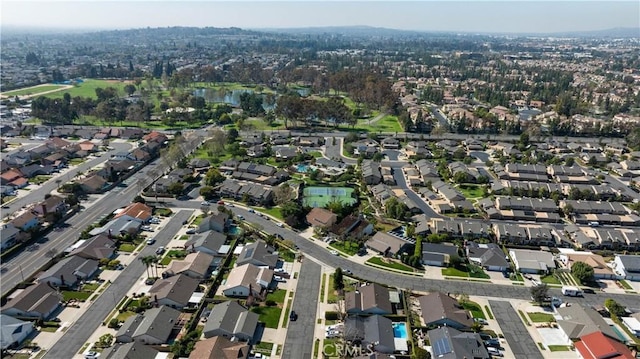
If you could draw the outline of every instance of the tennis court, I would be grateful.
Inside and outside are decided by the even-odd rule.
[[[350,205],[355,203],[356,199],[351,197],[354,190],[352,188],[344,187],[308,187],[304,189],[303,196],[303,205],[311,207],[324,207],[330,202],[337,201],[343,204]]]

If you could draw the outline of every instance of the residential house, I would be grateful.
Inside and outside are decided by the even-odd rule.
[[[0,308],[0,312],[7,315],[18,318],[33,319],[41,319],[45,320],[49,319],[54,312],[59,308],[62,300],[62,296],[57,290],[45,283],[39,283],[26,288],[12,299],[9,300],[5,305]]]
[[[82,141],[84,142],[80,142],[76,145],[78,145],[81,151],[85,151],[88,153],[98,152],[98,147],[97,145],[90,141]]]
[[[319,207],[315,207],[308,213],[306,217],[307,223],[313,227],[316,227],[328,229],[336,223],[337,219],[337,215],[329,210]]]
[[[352,291],[345,292],[345,312],[349,315],[371,315],[375,314],[384,315],[388,315],[393,313],[393,308],[390,299],[390,294],[389,289],[376,283],[361,286]]]
[[[234,338],[253,343],[258,321],[259,315],[250,311],[235,301],[225,301],[225,302],[215,305],[208,316],[203,332],[204,338],[210,338],[220,336],[227,338]]]
[[[130,152],[131,156],[135,162],[140,163],[145,163],[149,161],[153,158],[151,154],[147,151],[146,151],[144,147],[140,147],[135,149]]]
[[[102,193],[108,186],[107,181],[102,177],[98,175],[92,175],[87,177],[80,180],[79,183],[82,190],[86,193],[91,194]]]
[[[382,231],[378,231],[377,233],[365,242],[366,247],[375,251],[385,256],[394,257],[406,251],[406,248],[409,243],[397,237],[391,235]]]
[[[427,335],[431,344],[431,357],[441,359],[460,359],[465,358],[472,359],[490,359],[491,357],[485,348],[483,340],[478,333],[464,332],[459,331],[452,327],[444,326],[437,329],[429,330]]]
[[[41,224],[39,219],[32,211],[26,211],[16,217],[9,222],[12,226],[26,232],[27,231],[35,229]]]
[[[167,343],[175,328],[178,332],[182,327],[174,328],[178,322],[181,312],[165,305],[159,307],[149,309],[142,314],[137,314],[128,318],[118,330],[115,336],[116,342],[121,343],[129,343],[135,341],[149,345],[158,345]]]
[[[183,260],[175,260],[171,261],[167,269],[162,274],[163,277],[173,276],[175,275],[182,274],[192,278],[199,279],[201,280],[206,278],[212,265],[214,258],[212,255],[202,252],[189,253]]]
[[[258,266],[263,266],[271,268],[275,268],[278,261],[278,255],[272,247],[262,240],[259,240],[253,243],[246,244],[242,249],[236,261],[236,265],[239,266],[249,263]]]
[[[219,212],[217,213],[213,213],[203,219],[199,224],[197,232],[201,233],[212,230],[220,233],[224,233],[228,229],[229,223],[230,218],[228,214],[223,212]]]
[[[243,342],[233,341],[221,336],[217,336],[202,340],[197,341],[194,348],[189,355],[189,359],[248,359],[250,354],[250,349],[249,345]]]
[[[372,185],[378,184],[378,183],[382,182],[382,175],[380,167],[380,162],[368,161],[364,161],[361,166],[363,179],[365,184]]]
[[[140,342],[134,341],[134,342],[123,344],[118,344],[111,348],[103,350],[100,356],[101,359],[104,355],[104,359],[145,359],[166,358],[166,354],[159,355],[160,352],[152,346],[144,344]]]
[[[281,146],[283,147],[277,146],[279,147],[273,147],[271,151],[275,154],[275,158],[278,160],[284,160],[284,161],[292,159],[297,156],[298,152],[298,149],[293,147],[285,146]]]
[[[218,189],[218,192],[221,197],[226,197],[241,200],[247,200],[253,203],[264,205],[271,204],[273,200],[274,196],[273,190],[269,187],[254,183],[241,183],[234,180],[226,179]],[[281,181],[278,179],[273,179],[277,182]]]
[[[185,250],[193,252],[201,252],[206,253],[212,256],[224,256],[227,252],[224,248],[227,238],[225,234],[212,230],[203,232],[191,236],[191,238],[184,244]]]
[[[640,281],[640,255],[626,255],[616,254],[613,264],[613,268],[618,275],[627,280],[636,281]]]
[[[137,220],[128,218],[127,216],[122,216],[124,217],[115,218],[108,222],[103,226],[92,229],[89,233],[92,237],[93,236],[103,233],[106,233],[111,236],[116,236],[130,234],[136,234],[138,233],[142,223]]]
[[[27,182],[19,181],[25,179],[25,175],[21,171],[17,169],[10,169],[0,175],[0,182],[3,185],[12,185],[17,188],[22,188],[28,184]],[[22,186],[15,185],[19,182]]]
[[[350,316],[345,319],[345,339],[349,341],[360,341],[362,347],[367,347],[371,345],[375,346],[376,352],[390,354],[396,351],[394,336],[393,325],[391,319],[378,315],[367,316],[369,317],[354,316]]]
[[[37,281],[40,283],[48,283],[53,286],[58,287],[65,287],[72,288],[77,286],[82,281],[90,279],[98,270],[98,261],[93,259],[87,259],[75,256],[70,256],[59,261],[43,273],[38,276]]]
[[[49,175],[53,173],[55,169],[52,165],[44,165],[36,163],[25,166],[19,168],[20,172],[24,174],[24,176],[28,178],[32,178],[39,175]]]
[[[250,263],[232,268],[225,283],[222,287],[222,292],[229,297],[247,297],[250,295],[261,298],[266,290],[272,282],[274,273],[273,269],[258,266]]]
[[[1,250],[3,251],[10,248],[18,243],[19,233],[20,235],[20,229],[16,228],[11,222],[7,224],[2,224],[2,227],[0,229]]]
[[[193,171],[201,173],[206,172],[211,166],[210,162],[208,160],[199,158],[194,158],[189,162],[188,167],[192,169]]]
[[[434,292],[427,295],[421,296],[417,299],[420,304],[423,322],[425,326],[450,327],[460,330],[471,328],[474,322],[472,317],[469,312],[464,309],[456,299],[446,294],[439,292]]]
[[[619,341],[619,337],[599,313],[590,307],[585,307],[573,302],[571,306],[557,308],[556,311],[561,319],[557,319],[557,323],[561,330],[561,336],[568,344],[579,339],[583,336],[596,332],[601,332],[608,337]]]
[[[164,144],[167,140],[168,142],[168,137],[164,134],[160,132],[156,131],[153,131],[149,133],[143,136],[142,135],[142,140],[148,143],[153,142],[159,143],[160,144]]]
[[[517,270],[522,273],[532,273],[536,274],[540,273],[547,274],[557,267],[556,266],[553,255],[550,252],[520,249],[510,249],[509,254],[513,262],[516,269]]]
[[[144,134],[144,131],[138,128],[123,128],[125,129],[121,129],[121,132],[119,137],[122,139],[133,140],[137,140],[142,138]]]
[[[609,266],[607,265],[602,256],[592,253],[578,252],[573,253],[565,253],[560,255],[560,260],[564,263],[567,268],[571,269],[575,263],[582,262],[590,266],[594,269],[594,279],[614,279],[617,277]]]
[[[23,341],[35,330],[33,323],[30,321],[24,321],[4,314],[0,314],[0,348],[3,352],[8,349],[13,349],[18,348]]]
[[[391,137],[386,137],[388,138],[384,138],[381,142],[382,147],[385,149],[399,149],[400,147],[400,142],[397,138]]]
[[[422,243],[422,253],[421,260],[422,264],[427,265],[445,267],[449,265],[451,257],[459,256],[458,251],[458,247],[449,243],[444,244],[432,243]]]
[[[58,196],[52,195],[41,202],[35,205],[32,210],[36,214],[40,216],[45,217],[49,214],[58,214],[60,215],[64,213],[68,207],[68,206],[64,199]]]
[[[152,215],[152,208],[143,203],[133,202],[123,209],[117,211],[116,215],[114,217],[115,219],[120,218],[124,218],[142,223],[147,223],[151,219]]]
[[[198,289],[200,280],[189,277],[185,275],[180,274],[178,275],[157,280],[149,290],[149,294],[153,301],[158,305],[167,305],[173,308],[181,309],[188,305],[191,297],[196,290]]]
[[[359,239],[365,236],[373,233],[373,225],[366,220],[362,215],[349,214],[338,223],[331,227],[330,233],[339,238],[345,239],[350,237],[355,239]]]
[[[479,244],[470,240],[465,246],[466,254],[470,262],[474,263],[489,271],[498,271],[503,272],[510,268],[510,264],[506,258],[506,256],[501,247],[493,243],[483,244]]]
[[[104,259],[109,259],[113,258],[117,250],[116,239],[103,233],[83,241],[83,243],[68,254],[71,256],[76,256],[81,258],[97,260]]]
[[[635,359],[636,357],[629,349],[626,345],[618,341],[605,336],[603,333],[598,331],[580,337],[579,340],[573,343],[580,359]]]

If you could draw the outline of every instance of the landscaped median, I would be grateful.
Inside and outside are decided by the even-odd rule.
[[[378,257],[373,257],[368,260],[364,263],[367,265],[378,268],[411,275],[421,276],[424,274],[415,269],[405,265],[395,260]]]

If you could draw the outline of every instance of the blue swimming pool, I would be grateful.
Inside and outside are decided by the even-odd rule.
[[[242,229],[236,226],[231,226],[228,230],[228,234],[231,235],[235,235],[233,236],[240,235],[242,233]]]
[[[406,323],[393,323],[393,327],[394,337],[397,338],[407,339],[407,334]]]
[[[610,325],[611,328],[616,334],[620,339],[621,342],[625,342],[627,341],[627,337],[623,334],[620,331],[615,325]]]
[[[309,168],[309,165],[305,164],[298,164],[296,167],[297,172],[301,173],[305,173],[308,172]]]

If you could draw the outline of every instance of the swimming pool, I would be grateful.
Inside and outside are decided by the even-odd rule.
[[[407,339],[407,334],[406,323],[393,323],[393,327],[394,337],[397,338]]]
[[[298,164],[296,167],[297,172],[302,173],[307,173],[309,169],[309,165],[305,164]]]
[[[240,235],[242,233],[242,229],[236,226],[231,226],[228,230],[228,234],[236,236],[236,235]]]
[[[627,337],[623,334],[620,331],[615,325],[610,325],[611,328],[616,334],[620,339],[620,341],[624,343],[625,342],[627,341]]]

